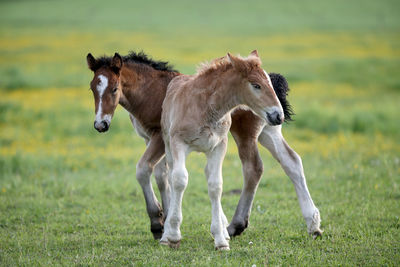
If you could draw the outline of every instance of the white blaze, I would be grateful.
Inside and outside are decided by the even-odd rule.
[[[274,106],[267,109],[267,113],[268,112],[272,113],[276,111],[277,112],[281,114],[282,117],[284,113],[283,114],[283,110],[281,106],[281,105],[277,106]],[[272,86],[272,82],[269,75],[268,74],[265,70],[263,70],[267,78],[269,86],[273,89],[274,89],[273,84]],[[275,93],[275,96],[276,100],[279,104],[280,102],[278,98]]]
[[[272,89],[273,87],[273,86],[270,78],[267,72],[264,70],[264,72],[267,78],[268,82],[268,83]]]
[[[103,75],[99,75],[98,77],[100,80],[100,81],[96,88],[98,92],[99,96],[99,100],[98,109],[96,115],[96,121],[99,122],[103,119],[102,112],[102,97],[106,88],[107,88],[108,84],[108,78]],[[103,117],[108,117],[104,119],[108,119],[109,116],[110,118],[110,115],[107,115]]]

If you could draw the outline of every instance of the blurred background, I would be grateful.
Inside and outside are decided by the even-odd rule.
[[[293,122],[284,125],[283,132],[288,142],[302,157],[311,193],[321,212],[327,238],[320,244],[327,247],[335,246],[336,252],[313,253],[313,245],[303,244],[317,264],[339,264],[349,250],[354,264],[389,264],[398,261],[399,220],[400,132],[399,113],[400,87],[400,2],[395,0],[281,1],[179,1],[75,1],[29,1],[0,1],[0,264],[60,263],[71,262],[76,253],[75,263],[86,264],[102,262],[124,264],[96,253],[94,259],[90,256],[94,248],[107,250],[117,259],[126,253],[139,260],[148,261],[147,253],[132,245],[144,239],[151,240],[141,190],[134,176],[136,163],[145,149],[144,143],[133,131],[126,111],[118,107],[108,134],[99,134],[93,129],[94,103],[89,86],[93,74],[87,69],[86,56],[90,51],[94,56],[121,54],[142,50],[154,59],[168,61],[183,74],[194,74],[198,63],[223,56],[228,52],[245,56],[254,49],[258,49],[265,70],[283,74],[288,80],[291,90],[288,97],[296,114]],[[251,222],[254,237],[259,229],[271,237],[275,232],[267,226],[279,222],[281,228],[290,229],[303,240],[305,229],[292,185],[280,167],[264,148],[261,148],[265,172],[256,197]],[[203,177],[204,157],[194,153],[188,160],[190,179],[184,211],[190,218],[182,228],[188,232],[198,218],[210,218],[206,184]],[[232,216],[239,196],[233,193],[242,186],[241,167],[234,142],[231,138],[224,166],[224,205],[229,220]],[[297,263],[297,258],[282,251],[270,252],[272,262],[278,264],[290,259]],[[130,239],[123,244],[104,246],[108,241],[122,238],[108,234],[110,229]],[[257,261],[263,261],[265,246],[248,253]],[[200,233],[207,232],[209,221],[203,220],[198,227]],[[196,259],[203,263],[208,261],[199,251]],[[190,211],[189,205],[199,206],[200,213]],[[279,241],[289,247],[293,239]],[[154,246],[153,256],[163,258]],[[247,265],[247,257],[239,258]]]

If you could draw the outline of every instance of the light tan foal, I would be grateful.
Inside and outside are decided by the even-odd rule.
[[[166,152],[166,159],[170,169],[171,197],[169,211],[164,227],[164,232],[160,242],[178,248],[181,240],[180,226],[182,219],[181,207],[183,194],[188,182],[188,175],[185,165],[186,156],[192,151],[204,152],[207,157],[207,164],[205,170],[208,183],[208,190],[211,203],[212,213],[211,232],[214,237],[216,250],[229,250],[229,235],[226,228],[227,220],[222,210],[221,204],[222,184],[222,163],[226,152],[227,140],[227,134],[231,125],[231,119],[230,112],[240,105],[245,105],[271,125],[280,125],[284,120],[283,110],[274,90],[268,75],[261,67],[261,61],[255,50],[246,58],[236,57],[228,54],[224,60],[215,61],[199,70],[197,74],[192,76],[182,75],[175,78],[169,84],[166,97],[163,103],[163,109],[161,123]]]

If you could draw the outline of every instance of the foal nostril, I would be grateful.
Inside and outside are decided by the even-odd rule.
[[[279,125],[283,123],[282,118],[279,112],[275,111],[271,113],[267,112],[267,117],[269,121],[272,125]]]
[[[279,123],[281,123],[281,120],[279,112],[276,117],[276,121]]]
[[[105,121],[100,122],[102,123],[103,129],[105,131],[107,131],[109,127],[108,123]]]

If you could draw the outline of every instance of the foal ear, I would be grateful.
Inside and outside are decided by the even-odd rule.
[[[254,56],[259,57],[258,52],[257,50],[253,50],[250,54],[250,56]]]
[[[116,52],[113,58],[112,57],[111,65],[111,69],[117,74],[119,74],[122,67],[123,61],[122,62],[122,57],[117,53]]]
[[[241,72],[245,72],[246,70],[245,62],[239,58],[230,54],[231,53],[227,53],[227,58],[230,63],[231,63],[234,68]]]
[[[227,54],[227,58],[229,62],[233,65],[234,65],[234,61],[233,63],[235,57],[228,52]]]
[[[236,68],[239,64],[240,66],[239,58],[235,57],[237,56],[231,55],[228,51],[227,56],[228,61],[232,64],[232,66]]]
[[[97,61],[90,52],[89,54],[88,52],[87,59],[87,63],[90,70],[95,71],[96,71],[97,67]]]

